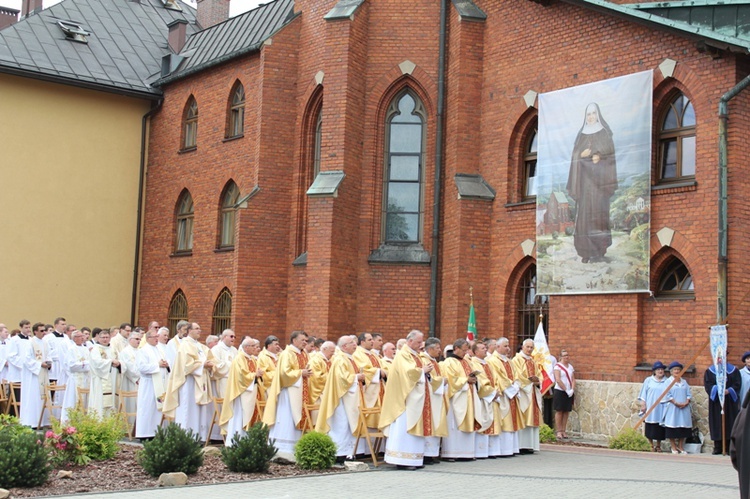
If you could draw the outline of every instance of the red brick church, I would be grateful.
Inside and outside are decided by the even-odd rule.
[[[740,20],[750,11],[750,2],[634,4],[596,0],[414,0],[276,0],[228,20],[227,0],[198,0],[198,21],[204,29],[186,37],[185,21],[171,23],[169,51],[152,83],[163,92],[163,101],[151,114],[138,320],[158,319],[172,325],[186,317],[217,333],[230,324],[240,335],[286,337],[293,329],[332,339],[361,331],[381,332],[391,342],[417,327],[448,342],[465,335],[472,286],[479,336],[508,337],[514,347],[533,334],[541,311],[552,352],[567,347],[581,379],[635,381],[644,377],[636,368],[659,359],[689,361],[706,339],[708,326],[727,317],[732,361],[750,346],[745,332],[750,276],[744,276],[748,251],[750,176],[744,172],[750,157],[750,90],[739,85],[750,72],[750,38]],[[649,70],[653,72],[650,293],[537,296],[535,271],[538,94]],[[708,349],[695,362],[699,374],[709,363]],[[733,91],[724,112],[719,112],[722,96]]]

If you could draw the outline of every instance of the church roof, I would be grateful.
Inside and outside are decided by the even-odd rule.
[[[180,3],[181,11],[167,8],[162,0],[65,0],[60,3],[40,11],[0,31],[0,72],[141,97],[156,98],[162,93],[148,83],[149,78],[160,72],[162,56],[168,52],[168,24],[178,19],[187,21],[187,35],[197,32],[195,8]]]
[[[564,2],[618,17],[650,27],[682,35],[718,49],[750,54],[750,0],[700,0],[635,4],[616,4],[606,0],[563,0]]]
[[[153,85],[160,86],[246,54],[259,50],[265,41],[295,18],[294,7],[294,0],[275,0],[201,31],[195,33],[188,38],[185,45],[178,55],[185,59],[174,71],[156,81]]]

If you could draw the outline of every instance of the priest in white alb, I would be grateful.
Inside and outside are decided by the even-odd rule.
[[[206,346],[199,343],[202,328],[196,323],[191,323],[188,327],[187,334],[180,343],[176,358],[167,386],[165,400],[163,406],[163,414],[174,419],[175,423],[187,430],[191,430],[204,442],[207,438],[212,416],[211,406],[210,371],[213,367],[212,354]]]
[[[88,347],[84,345],[86,337],[84,333],[78,330],[72,332],[73,347],[68,348],[65,359],[65,369],[67,373],[67,379],[60,420],[64,425],[68,420],[68,412],[81,404],[81,409],[86,409],[86,400],[80,400],[79,395],[79,388],[87,390],[90,388],[90,352]]]
[[[137,392],[139,380],[141,375],[137,363],[137,356],[142,335],[139,329],[131,332],[127,341],[127,345],[118,353],[118,359],[121,363],[121,370],[120,385],[118,393],[123,392],[130,393]],[[136,414],[137,408],[137,398],[125,397],[123,400],[125,404],[125,411],[130,414]],[[129,416],[128,420],[128,424],[131,429],[135,421],[135,416]]]
[[[224,400],[220,417],[220,423],[221,433],[226,435],[226,446],[233,446],[236,439],[242,438],[251,427],[260,420],[260,413],[257,403],[259,395],[259,384],[264,372],[257,364],[257,355],[260,351],[260,342],[247,336],[242,342],[238,353],[232,361],[228,375]]]
[[[333,356],[325,386],[323,390],[315,427],[316,431],[328,434],[336,446],[336,454],[339,461],[347,457],[353,457],[356,439],[354,435],[357,429],[359,417],[359,407],[364,388],[365,374],[361,372],[352,355],[358,346],[353,336],[347,335],[340,338],[337,345],[339,350]]]
[[[39,426],[41,412],[43,405],[43,399],[48,386],[48,372],[52,365],[49,355],[48,345],[43,340],[46,330],[44,323],[38,323],[33,326],[33,336],[27,341],[19,342],[19,355],[23,363],[21,378],[23,396],[20,411],[20,424],[34,428]],[[40,426],[45,426],[49,424],[49,415],[46,410]]]
[[[423,333],[413,329],[407,336],[404,346],[398,351],[390,368],[379,424],[387,438],[384,460],[401,468],[413,470],[423,465],[425,446],[425,425],[432,425],[431,401],[426,387],[427,377],[434,369],[432,364],[423,362],[418,355],[423,341]]]
[[[520,389],[517,396],[519,408],[525,427],[518,432],[520,453],[532,453],[539,450],[539,427],[543,424],[542,411],[542,396],[540,388],[541,371],[538,365],[534,360],[532,356],[534,348],[534,340],[526,339],[522,345],[522,350],[516,354],[512,361],[514,373]]]
[[[443,374],[438,361],[441,351],[441,344],[439,338],[431,337],[425,340],[424,352],[419,355],[425,364],[430,363],[434,370],[430,373],[428,386],[431,404],[432,423],[430,429],[425,428],[425,443],[424,464],[435,464],[440,454],[441,438],[448,436],[447,423],[447,407],[445,403],[445,395],[447,391],[447,380]]]
[[[162,419],[161,411],[166,389],[169,366],[164,353],[157,347],[158,341],[158,332],[146,331],[146,344],[137,351],[137,367],[140,377],[138,386],[137,412],[135,437],[141,439],[153,438]]]
[[[309,402],[309,386],[308,379],[312,372],[308,365],[308,357],[304,350],[309,336],[303,331],[294,331],[291,335],[291,343],[279,356],[277,372],[267,393],[267,399],[262,421],[270,427],[269,439],[275,440],[279,455],[294,455],[294,448],[307,424],[306,415],[303,410],[303,405]]]
[[[91,378],[88,411],[102,417],[108,416],[112,412],[116,411],[116,392],[118,384],[120,364],[114,351],[110,346],[110,332],[107,328],[97,333],[93,340],[97,343],[90,351],[90,370]]]

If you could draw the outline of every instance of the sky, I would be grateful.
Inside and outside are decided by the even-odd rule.
[[[262,1],[260,0],[231,0],[230,5],[230,16],[235,16],[255,7]],[[22,0],[0,0],[0,7],[8,7],[20,10],[21,6]],[[63,0],[44,0],[43,3],[44,8],[45,8],[58,3]],[[188,0],[185,2],[195,6],[195,0]],[[101,0],[104,1],[111,1],[109,0]]]

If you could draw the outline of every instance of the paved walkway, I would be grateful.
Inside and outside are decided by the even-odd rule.
[[[738,498],[737,475],[728,457],[704,455],[677,456],[669,454],[652,454],[576,447],[542,446],[541,453],[513,458],[437,464],[415,471],[401,471],[389,465],[367,472],[301,477],[216,485],[203,485],[101,494],[88,494],[68,497],[100,497],[108,499],[226,499],[243,496],[255,499],[272,498],[388,498],[415,499],[423,497],[454,497],[476,498],[531,493],[536,497],[579,498],[593,497],[602,498],[669,497],[694,498]],[[407,490],[409,498],[402,497]]]

